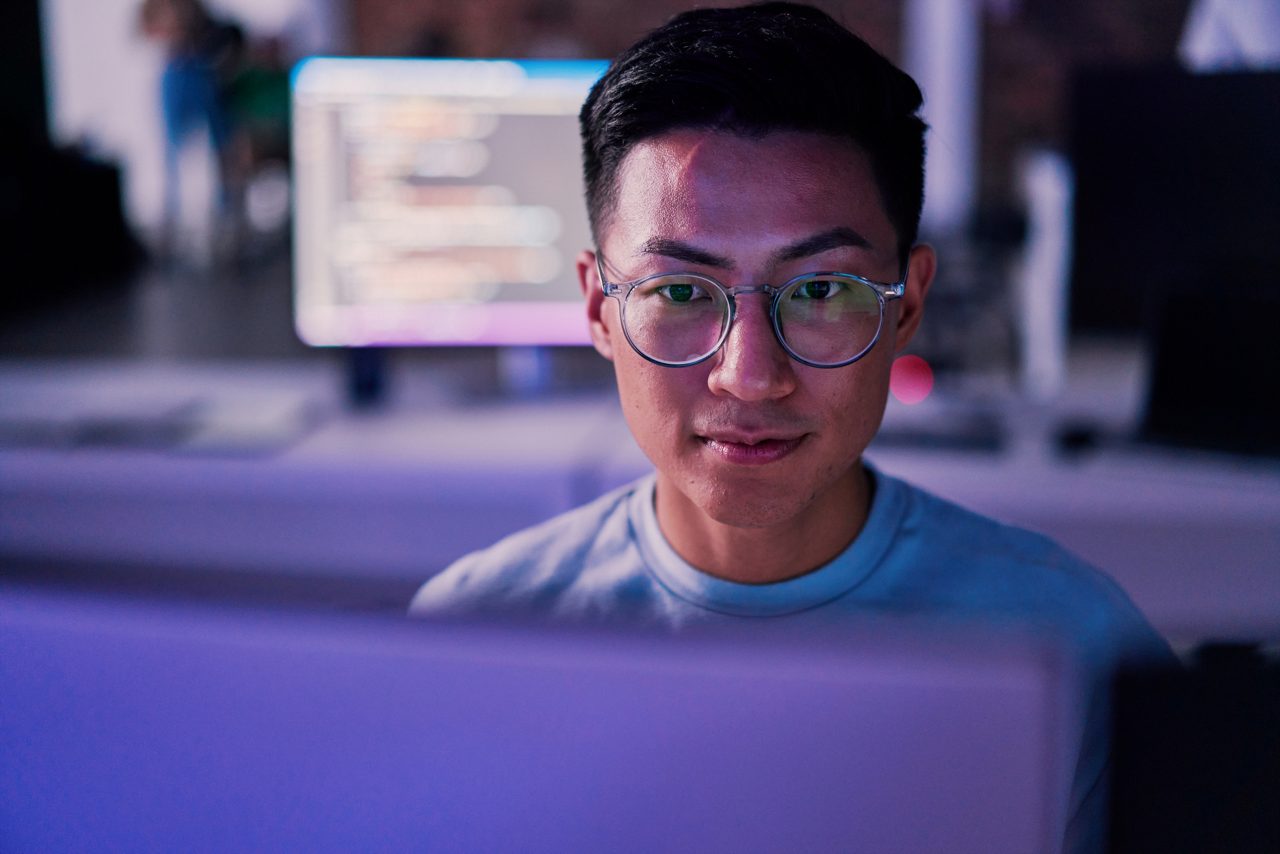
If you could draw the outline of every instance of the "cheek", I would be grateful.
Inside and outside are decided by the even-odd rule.
[[[627,421],[638,444],[648,453],[680,436],[684,432],[687,416],[691,413],[699,379],[696,369],[672,369],[651,364],[634,353],[628,345],[626,351],[615,354],[614,365],[621,404]],[[705,377],[700,381],[705,385]]]
[[[859,455],[878,429],[883,416],[888,394],[888,363],[878,354],[872,354],[852,367],[851,372],[837,381],[827,384],[815,395],[822,410],[831,414],[835,422],[832,426],[840,443],[849,445],[849,453],[854,457]]]

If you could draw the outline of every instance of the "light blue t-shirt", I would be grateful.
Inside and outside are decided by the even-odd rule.
[[[660,532],[654,508],[655,477],[651,475],[532,528],[513,534],[488,548],[463,557],[420,588],[410,613],[519,615],[572,621],[629,622],[673,628],[734,618],[764,618],[824,622],[876,611],[982,619],[1061,629],[1097,652],[1168,650],[1114,581],[1039,534],[997,523],[870,468],[876,488],[864,528],[849,547],[828,564],[802,576],[774,584],[742,584],[707,575],[682,560]]]
[[[1072,792],[1073,850],[1100,850],[1105,797],[1099,785],[1107,760],[1107,681],[1116,667],[1127,661],[1173,661],[1168,647],[1114,581],[1039,534],[997,523],[872,469],[875,488],[868,519],[853,543],[827,565],[782,583],[751,585],[720,579],[693,568],[676,553],[660,531],[654,507],[655,479],[652,475],[459,560],[423,585],[410,606],[412,615],[507,615],[564,621],[645,624],[673,630],[707,623],[748,620],[781,621],[799,626],[834,627],[873,616],[905,615],[1030,630],[1061,643],[1085,676],[1080,754]]]

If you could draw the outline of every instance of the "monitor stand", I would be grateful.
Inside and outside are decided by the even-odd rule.
[[[544,396],[551,391],[553,376],[552,353],[549,347],[542,346],[507,346],[497,350],[499,391],[504,396],[514,398],[530,398]]]
[[[385,404],[387,395],[387,349],[375,347],[352,347],[346,349],[346,373],[347,399],[353,409],[364,410],[378,408]]]
[[[486,397],[494,392],[500,398],[525,400],[549,396],[555,385],[555,373],[551,348],[543,346],[506,346],[496,348],[497,368],[496,388],[484,390],[481,395]],[[390,361],[393,352],[390,348],[372,347],[350,347],[345,350],[345,370],[346,400],[353,410],[370,411],[384,408],[389,400],[392,386]]]

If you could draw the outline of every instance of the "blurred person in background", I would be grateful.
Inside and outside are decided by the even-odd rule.
[[[228,158],[238,203],[232,212],[234,260],[243,263],[252,261],[273,250],[286,248],[291,209],[291,114],[289,64],[283,40],[280,36],[250,39],[244,50],[244,57],[225,88],[226,109],[232,133],[228,145]]]
[[[799,625],[846,625],[876,613],[905,613],[986,624],[1028,627],[1059,642],[1083,668],[1079,749],[1069,806],[1068,849],[1097,850],[1103,845],[1108,679],[1120,662],[1170,658],[1169,648],[1114,581],[1042,536],[986,519],[876,470],[862,460],[884,414],[891,364],[918,329],[937,262],[932,248],[915,242],[923,200],[924,138],[920,89],[910,77],[822,11],[786,2],[734,9],[703,9],[680,14],[620,55],[592,91],[580,113],[587,203],[596,248],[582,252],[577,266],[594,346],[613,363],[626,422],[657,472],[586,505],[462,559],[423,585],[410,609],[416,615],[508,615],[583,622],[627,621],[673,630],[709,623],[750,620]]]
[[[180,154],[193,132],[207,131],[216,163],[218,177],[216,204],[219,232],[235,240],[240,204],[241,177],[234,161],[231,123],[227,98],[230,84],[237,74],[244,49],[244,32],[238,24],[214,18],[199,0],[143,0],[138,16],[141,33],[164,48],[166,57],[160,83],[160,101],[165,136],[164,145],[165,169],[164,218],[158,246],[160,257],[168,261],[176,252],[181,220]]]

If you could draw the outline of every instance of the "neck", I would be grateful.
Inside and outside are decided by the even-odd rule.
[[[822,567],[846,549],[860,533],[869,513],[872,488],[872,479],[859,461],[849,473],[788,518],[775,523],[749,527],[718,521],[702,511],[660,474],[658,479],[655,506],[660,530],[677,553],[693,567],[718,578],[745,584],[768,584],[792,579]]]

